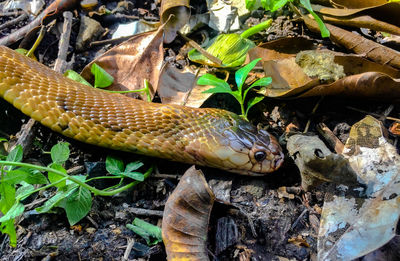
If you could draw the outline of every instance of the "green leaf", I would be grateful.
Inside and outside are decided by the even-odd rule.
[[[14,186],[10,184],[2,182],[0,184],[0,210],[3,214],[8,212],[9,209],[14,205],[15,201],[15,196],[16,190]]]
[[[52,160],[54,163],[63,164],[68,160],[70,154],[69,143],[64,142],[60,142],[52,147],[51,150],[51,156]]]
[[[242,87],[249,73],[261,59],[262,58],[258,58],[250,62],[250,63],[236,71],[235,76],[235,78],[236,84],[241,95],[242,91]]]
[[[128,224],[127,227],[137,234],[145,239],[147,244],[149,245],[153,245],[157,244],[162,241],[161,229],[157,226],[151,224],[141,219],[137,218],[135,218],[132,224]],[[152,237],[155,240],[151,240]]]
[[[225,81],[221,79],[216,77],[215,75],[210,74],[206,74],[199,77],[199,78],[197,82],[198,85],[207,85],[216,86],[216,88],[211,88],[213,89],[217,89],[220,91],[217,93],[228,93],[232,92],[232,91],[228,83]],[[211,90],[211,89],[208,90],[204,92],[204,93]],[[210,93],[214,93],[216,92],[212,92]]]
[[[110,174],[118,176],[122,172],[124,172],[124,164],[122,160],[118,158],[110,156],[107,156],[106,161],[106,169]]]
[[[36,188],[32,185],[25,182],[22,182],[22,186],[19,187],[16,192],[15,197],[20,201],[24,200],[25,199],[30,196],[35,189]]]
[[[251,10],[253,10],[254,7],[257,1],[258,0],[245,0],[246,9]]]
[[[23,157],[23,150],[21,145],[18,145],[14,147],[7,156],[6,159],[6,161],[17,162],[21,162]],[[14,169],[16,167],[14,166],[8,166],[7,169],[10,170]]]
[[[143,163],[139,161],[135,161],[135,162],[128,163],[126,167],[124,172],[130,172],[134,171],[138,169],[144,165]]]
[[[250,109],[251,108],[255,105],[261,101],[266,97],[262,96],[256,96],[258,97],[254,97],[249,100],[247,104],[247,108],[246,111],[245,116],[247,119],[247,115]]]
[[[14,225],[14,221],[13,219],[5,222],[2,222],[0,226],[0,232],[4,234],[8,234],[9,236],[10,246],[15,247],[17,246],[17,238],[16,231]]]
[[[266,9],[268,11],[274,12],[279,9],[283,7],[289,1],[287,0],[261,0],[261,4],[265,10]]]
[[[78,222],[88,214],[92,206],[92,201],[91,192],[86,188],[79,186],[78,188],[73,191],[73,192],[68,198],[66,202],[65,209],[67,216],[69,222],[71,226],[77,223]]]
[[[322,37],[327,38],[325,37],[330,37],[330,33],[321,19],[313,10],[311,4],[309,0],[300,0],[301,5],[313,16],[317,23],[318,23],[321,34]]]
[[[246,97],[249,90],[255,87],[266,86],[270,84],[271,84],[272,80],[272,78],[270,77],[266,77],[259,79],[255,82],[248,88],[244,91],[243,97],[245,98]]]
[[[59,190],[54,196],[49,199],[40,207],[35,208],[35,210],[39,213],[45,213],[49,212],[55,207],[59,206],[61,202],[71,194],[75,191],[74,190],[79,186],[76,184],[71,184],[63,188],[66,190]]]
[[[9,171],[6,173],[8,174],[3,177],[2,182],[3,182],[14,185],[19,183],[22,181],[26,180],[27,178],[30,174],[29,172],[23,169],[16,169],[14,170]]]
[[[48,172],[48,178],[51,183],[54,183],[65,177],[63,176],[53,172]],[[53,163],[49,165],[49,167],[55,170],[62,172],[62,173],[67,174],[67,171],[59,164],[57,163]],[[55,187],[61,188],[65,186],[66,185],[66,181],[65,180],[61,182],[54,185],[57,186]]]
[[[93,63],[91,67],[91,71],[94,76],[95,80],[94,87],[97,88],[104,88],[109,86],[114,82],[114,78],[102,68],[98,65],[95,63]]]
[[[17,217],[22,214],[25,208],[23,204],[19,202],[15,202],[15,203],[5,214],[5,215],[0,218],[0,222],[5,222],[11,220],[12,220],[16,217]]]
[[[232,33],[234,34],[222,34],[209,41],[208,47],[206,47],[206,51],[212,55],[218,58],[222,61],[222,65],[216,64],[211,61],[198,51],[195,49],[190,50],[188,53],[188,57],[190,60],[198,63],[216,67],[221,67],[228,68],[240,66],[244,63],[248,52],[251,49],[255,46],[254,42],[248,39],[243,38],[238,34]]]
[[[64,76],[66,76],[66,77],[78,82],[84,84],[88,86],[93,87],[90,83],[85,80],[80,74],[72,70],[67,70],[66,72],[65,70]]]
[[[143,181],[144,179],[144,175],[142,173],[138,172],[121,172],[120,171],[119,176],[121,176],[127,177],[138,181]]]
[[[29,175],[26,179],[25,181],[30,184],[48,184],[48,181],[46,177],[38,170],[31,170],[33,169],[29,170]]]

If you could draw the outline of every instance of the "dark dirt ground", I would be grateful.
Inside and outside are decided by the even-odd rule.
[[[126,248],[128,239],[135,239],[135,244],[129,255],[129,260],[166,260],[165,250],[162,244],[150,247],[138,236],[126,227],[136,216],[154,224],[161,225],[161,216],[139,216],[134,214],[132,208],[138,208],[162,211],[169,194],[173,191],[181,176],[189,166],[182,164],[99,148],[65,138],[39,125],[35,125],[33,145],[25,151],[24,161],[47,166],[51,158],[41,151],[49,151],[54,144],[61,141],[69,141],[72,154],[65,168],[84,167],[82,174],[97,175],[105,173],[104,161],[107,155],[111,154],[119,156],[128,162],[140,159],[149,164],[157,161],[158,173],[132,189],[113,197],[95,197],[92,209],[87,217],[74,227],[70,227],[64,213],[44,214],[38,215],[32,210],[39,205],[34,203],[18,221],[18,248],[8,247],[8,239],[3,234],[0,238],[0,260],[121,260]],[[264,177],[247,177],[207,168],[201,168],[209,181],[221,184],[232,182],[230,193],[232,205],[216,203],[210,219],[208,249],[212,260],[316,260],[317,238],[320,213],[324,197],[324,189],[320,188],[310,192],[301,191],[299,170],[288,156],[281,170]],[[346,140],[351,125],[363,118],[366,114],[360,111],[370,112],[382,115],[390,104],[367,101],[346,100],[341,98],[325,98],[315,114],[310,114],[320,98],[311,98],[295,101],[281,101],[265,99],[250,117],[253,122],[271,126],[269,130],[284,143],[283,132],[289,124],[294,123],[302,130],[311,119],[310,132],[316,133],[315,124],[322,122],[335,132],[342,141]],[[268,36],[262,34],[257,36],[260,41],[271,40],[291,35],[306,35],[331,48],[338,49],[310,32],[300,23],[292,22],[288,16],[279,16],[274,23],[274,28]],[[3,100],[0,100],[0,136],[12,140],[29,119]],[[72,68],[78,71],[96,55],[97,51],[111,46],[93,48],[80,53],[74,53],[74,43],[79,26],[79,20],[75,15],[69,50],[74,54],[75,63]],[[47,65],[52,66],[57,55],[58,38],[51,34],[46,34],[44,41],[37,50],[39,60]],[[151,11],[152,1],[131,1],[132,7],[127,14],[140,16],[143,10],[148,10],[150,16],[158,17],[158,8]],[[184,41],[178,38],[175,43],[165,46],[166,60],[175,60],[169,49],[173,50],[177,54]],[[26,200],[26,204],[50,197],[54,191],[48,191]],[[228,247],[217,254],[221,245],[217,231],[225,233]],[[231,104],[224,100],[226,96],[216,95],[209,104]],[[25,24],[20,23],[11,28],[6,28],[0,31],[0,37],[6,35]],[[279,187],[285,187],[292,198],[282,197]],[[108,1],[107,7],[112,10],[118,2]],[[0,17],[0,24],[6,21],[16,17]],[[396,105],[391,114],[395,117],[399,116]],[[361,111],[350,110],[348,106],[356,108]],[[100,183],[95,185],[101,187],[105,185]],[[289,239],[296,239],[293,244]]]

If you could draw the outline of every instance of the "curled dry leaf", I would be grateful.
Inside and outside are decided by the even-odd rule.
[[[166,63],[161,70],[158,85],[158,93],[161,99],[162,103],[167,104],[172,104],[183,105],[197,108],[201,106],[208,97],[212,95],[211,93],[202,93],[206,90],[212,88],[212,86],[202,85],[197,85],[197,81],[198,77],[206,73],[206,71],[203,67],[199,72],[194,72],[189,66],[185,66],[181,71],[169,63]]]
[[[165,33],[164,40],[165,43],[171,43],[175,38],[179,29],[183,27],[189,21],[190,17],[190,9],[189,0],[162,0],[161,4],[160,13],[161,21],[164,25],[165,23],[164,30]]]
[[[397,14],[400,13],[400,3],[389,3],[385,0],[381,1],[345,1],[339,4],[343,4],[346,6],[338,8],[329,8],[317,5],[313,5],[314,11],[318,12],[325,22],[334,24],[343,25],[361,28],[368,28],[373,30],[382,31],[398,35],[400,34],[400,20]]]
[[[215,198],[214,194],[209,187],[201,171],[192,166],[182,177],[179,183],[167,201],[164,209],[164,213],[162,223],[162,235],[166,250],[168,260],[209,260],[206,244],[208,225],[210,214]]]
[[[143,88],[143,83],[145,79],[149,81],[153,87],[150,91],[153,97],[156,90],[160,71],[163,60],[163,45],[162,41],[163,35],[162,26],[156,31],[148,32],[136,35],[115,47],[112,48],[102,55],[87,65],[83,70],[81,74],[84,78],[90,82],[94,82],[94,78],[91,72],[91,67],[94,62],[114,77],[114,83],[107,89],[118,91],[135,90]],[[145,94],[141,94],[142,98],[146,101]],[[128,95],[132,97],[136,96],[132,94]]]
[[[379,44],[373,41],[367,39],[357,34],[348,31],[338,27],[332,25],[326,24],[326,26],[330,32],[330,37],[331,41],[346,48],[347,49],[357,54],[363,55],[369,59],[381,64],[385,65],[389,65],[396,68],[400,69],[400,53],[388,47]],[[319,28],[317,23],[313,19],[303,16],[303,19],[305,23],[310,30],[315,32],[319,32]]]

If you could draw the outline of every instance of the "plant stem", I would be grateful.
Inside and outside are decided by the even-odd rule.
[[[31,49],[27,52],[26,56],[31,57],[32,57],[33,53],[41,42],[44,36],[45,31],[43,30],[47,27],[43,26],[42,25],[40,30],[39,35],[36,40],[34,44]]]
[[[268,28],[269,28],[272,23],[272,19],[269,19],[252,27],[246,30],[240,34],[241,38],[243,38],[245,39],[255,34]]]
[[[110,191],[106,191],[97,189],[69,175],[57,170],[47,167],[40,166],[32,164],[18,162],[4,161],[0,161],[0,165],[6,165],[15,166],[26,167],[36,169],[42,171],[51,172],[59,175],[64,177],[77,184],[87,189],[93,193],[94,195],[107,196],[112,196],[140,183],[139,181],[135,181],[117,189]],[[145,179],[152,173],[153,167],[151,167],[144,173],[144,177]]]

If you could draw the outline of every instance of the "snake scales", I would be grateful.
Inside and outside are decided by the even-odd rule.
[[[69,79],[45,66],[6,47],[0,45],[0,96],[12,104],[24,113],[49,128],[66,136],[83,142],[113,149],[132,152],[187,163],[208,166],[248,175],[260,175],[276,170],[283,161],[283,155],[280,147],[275,138],[263,130],[258,130],[252,125],[235,114],[224,110],[208,108],[199,109],[182,106],[150,103],[86,86]]]

